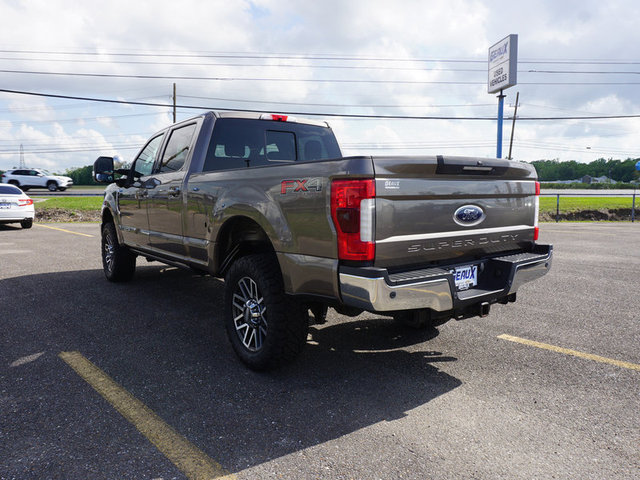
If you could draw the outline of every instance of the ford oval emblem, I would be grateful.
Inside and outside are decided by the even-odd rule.
[[[480,207],[473,205],[464,205],[457,209],[454,214],[453,218],[456,223],[462,226],[473,226],[477,225],[482,222],[485,218],[484,211]]]

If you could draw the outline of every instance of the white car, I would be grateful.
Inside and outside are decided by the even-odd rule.
[[[74,182],[70,177],[50,174],[48,171],[41,169],[25,168],[8,170],[2,174],[2,183],[8,183],[20,188],[25,191],[31,188],[45,188],[53,192],[57,190],[63,191],[72,186]]]
[[[6,185],[0,184],[0,224],[11,223],[20,223],[23,228],[31,228],[35,214],[33,200],[18,188],[12,185]]]

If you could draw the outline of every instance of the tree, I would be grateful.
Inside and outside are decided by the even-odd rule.
[[[93,179],[93,165],[83,167],[68,169],[65,173],[65,175],[70,177],[73,179],[74,185],[98,185]]]

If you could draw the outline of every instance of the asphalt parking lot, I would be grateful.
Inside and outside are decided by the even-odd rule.
[[[418,332],[404,329],[387,318],[367,313],[350,320],[330,312],[328,324],[312,327],[307,349],[295,364],[264,375],[247,370],[235,359],[220,319],[223,282],[142,260],[132,283],[116,285],[104,280],[99,255],[98,224],[36,224],[29,230],[0,225],[0,332],[0,479],[157,479],[221,477],[243,479],[636,479],[640,477],[640,224],[565,223],[541,225],[541,241],[555,244],[554,266],[549,276],[521,288],[516,304],[493,307],[490,317],[448,323],[436,330]]]

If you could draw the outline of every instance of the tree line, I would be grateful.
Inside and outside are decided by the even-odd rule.
[[[539,180],[547,182],[573,180],[581,179],[585,176],[598,177],[606,176],[616,182],[628,182],[640,179],[640,175],[635,166],[640,159],[617,160],[611,159],[606,160],[602,158],[589,163],[581,163],[576,161],[540,160],[530,162],[537,170]],[[71,177],[75,185],[97,185],[92,176],[93,165],[83,167],[67,169],[64,175]]]
[[[637,171],[635,166],[639,159],[616,160],[612,159],[606,160],[602,158],[589,163],[582,163],[574,161],[544,160],[532,161],[531,164],[535,166],[540,181],[548,181],[546,182],[573,180],[581,179],[585,176],[598,177],[606,176],[616,182],[628,182],[640,178],[640,172]]]

